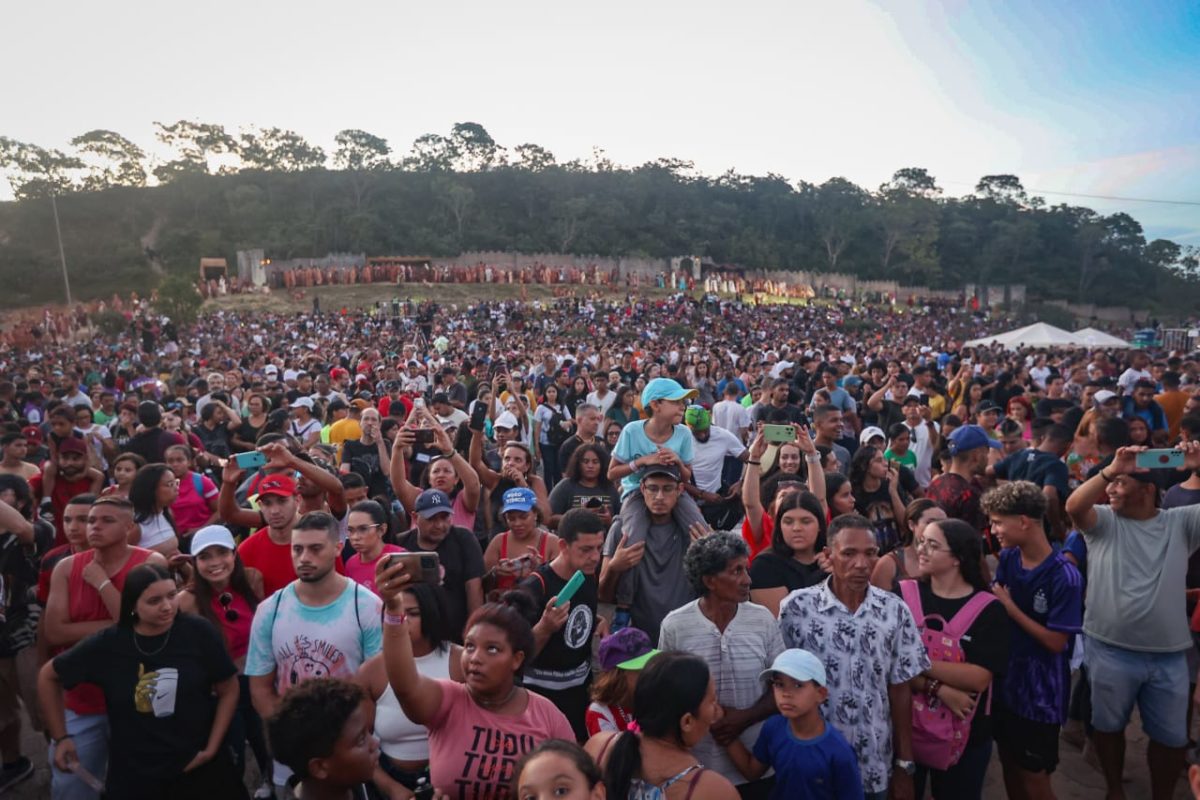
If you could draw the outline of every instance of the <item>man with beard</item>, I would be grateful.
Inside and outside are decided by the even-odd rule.
[[[352,680],[363,662],[381,651],[381,602],[375,594],[337,573],[335,567],[339,559],[338,522],[324,511],[304,515],[291,530],[291,555],[297,579],[265,599],[255,610],[245,667],[254,708],[264,719],[277,713],[281,698],[291,688],[311,679],[328,678]],[[276,786],[284,787],[291,772],[276,762],[272,778]]]
[[[104,481],[104,475],[98,470],[89,466],[87,445],[81,438],[69,437],[51,449],[51,456],[44,473],[29,481],[34,494],[51,500],[55,518],[56,545],[66,544],[63,522],[63,512],[69,500],[76,495],[88,493],[99,494]]]

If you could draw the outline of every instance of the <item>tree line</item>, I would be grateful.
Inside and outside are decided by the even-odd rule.
[[[57,299],[57,247],[46,197],[57,197],[73,286],[82,298],[143,287],[168,272],[194,273],[199,258],[261,247],[273,258],[319,257],[331,252],[451,256],[470,249],[662,257],[690,254],[735,267],[838,272],[940,288],[977,284],[1024,283],[1030,296],[1185,311],[1200,299],[1200,251],[1163,239],[1147,241],[1140,223],[1125,213],[1109,214],[1029,195],[1015,175],[986,175],[964,198],[945,197],[934,176],[919,166],[899,169],[888,182],[871,191],[837,176],[819,185],[775,175],[701,175],[690,162],[665,157],[634,167],[615,164],[597,147],[588,158],[563,161],[537,143],[503,147],[477,122],[458,123],[446,134],[424,134],[401,156],[381,137],[354,128],[338,132],[332,154],[288,130],[265,128],[232,133],[219,125],[184,120],[156,125],[156,137],[170,157],[157,159],[117,132],[95,129],[72,139],[67,152],[0,137],[0,167],[18,200],[0,205],[0,275],[13,288],[0,303],[13,305]]]

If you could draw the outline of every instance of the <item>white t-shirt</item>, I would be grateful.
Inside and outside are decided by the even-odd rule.
[[[604,398],[600,398],[598,394],[593,391],[587,395],[586,402],[596,406],[600,409],[602,416],[605,415],[615,402],[616,396],[616,392],[610,390],[605,393]]]
[[[916,457],[917,464],[913,474],[921,488],[926,488],[932,480],[931,467],[933,451],[930,432],[927,426],[923,423],[914,427],[909,426],[911,437],[910,449]],[[935,430],[938,424],[934,422]]]
[[[308,421],[302,424],[294,419],[289,422],[288,429],[288,434],[303,442],[315,431],[319,432],[322,427],[321,422],[314,417],[310,417]]]
[[[1118,385],[1121,390],[1123,395],[1128,395],[1132,393],[1134,385],[1137,381],[1143,379],[1152,380],[1152,374],[1145,370],[1136,370],[1130,367],[1121,374],[1118,380]]]
[[[737,436],[720,427],[713,425],[710,429],[709,439],[705,442],[693,440],[693,457],[691,465],[696,486],[703,491],[716,492],[720,489],[725,457],[740,457],[746,448]]]
[[[751,427],[752,422],[749,410],[738,401],[722,400],[713,405],[713,425],[729,432],[737,436],[742,429],[747,429]]]
[[[176,533],[170,522],[165,515],[160,513],[152,516],[146,520],[138,523],[140,528],[141,534],[138,546],[144,548],[151,548],[167,542],[171,539],[176,537]]]
[[[438,422],[446,429],[456,428],[469,420],[468,415],[460,409],[453,408],[450,414],[445,416],[440,415],[436,415]]]

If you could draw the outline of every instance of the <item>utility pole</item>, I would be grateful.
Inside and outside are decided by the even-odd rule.
[[[55,195],[51,194],[51,198],[61,265],[67,306],[70,307],[72,303],[71,293],[63,243],[62,239]]]

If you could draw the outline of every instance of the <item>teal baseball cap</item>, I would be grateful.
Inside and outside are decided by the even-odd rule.
[[[643,390],[641,397],[643,406],[648,408],[651,402],[655,400],[672,400],[676,401],[694,399],[698,394],[695,389],[686,389],[673,379],[667,378],[655,378],[649,382]]]

